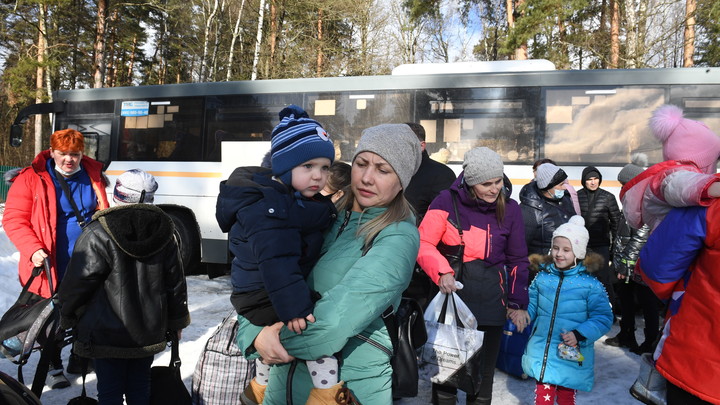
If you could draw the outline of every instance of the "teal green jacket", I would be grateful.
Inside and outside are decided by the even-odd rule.
[[[341,352],[342,362],[340,377],[353,392],[360,404],[391,404],[392,372],[389,355],[354,335],[361,334],[391,349],[391,341],[380,315],[391,305],[396,309],[403,291],[409,284],[419,247],[419,237],[414,217],[388,226],[378,234],[366,254],[362,255],[363,239],[357,235],[358,227],[384,212],[385,208],[370,208],[361,213],[351,212],[346,226],[340,231],[346,217],[344,212],[339,213],[337,221],[327,233],[321,257],[308,278],[310,288],[319,292],[322,297],[315,305],[313,312],[317,322],[308,325],[301,335],[284,328],[281,332],[281,340],[288,353],[300,360],[311,360]],[[264,404],[286,404],[287,376],[290,366],[286,364],[272,367]],[[299,361],[293,375],[292,391],[294,404],[304,404],[313,385],[304,363]],[[253,341],[261,329],[239,316],[240,326],[238,344],[248,356],[254,353]]]

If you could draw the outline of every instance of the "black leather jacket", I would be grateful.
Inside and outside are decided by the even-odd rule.
[[[182,264],[174,235],[172,220],[157,207],[145,203],[110,208],[96,213],[77,241],[58,293],[60,302],[61,327],[74,329],[76,340],[74,347],[75,353],[85,357],[130,358],[146,357],[165,350],[166,332],[180,330],[189,324],[190,320],[187,304],[187,293]]]

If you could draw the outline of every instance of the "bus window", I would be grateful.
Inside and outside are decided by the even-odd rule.
[[[110,135],[106,133],[88,132],[83,132],[85,149],[83,154],[97,160],[107,164],[110,160]]]
[[[450,154],[449,161],[454,162],[462,162],[465,152],[477,146],[485,146],[497,151],[507,163],[529,163],[535,159],[535,146],[538,133],[539,87],[525,87],[523,88],[484,88],[462,89],[418,90],[416,103],[417,115],[429,136],[426,140],[428,153],[432,153],[441,148],[447,149]]]
[[[150,100],[148,115],[136,116],[120,116],[120,134],[118,148],[118,160],[141,161],[198,161],[202,159],[202,117],[203,105],[202,98],[171,98],[164,100]]]
[[[306,93],[306,103],[309,115],[323,125],[333,141],[336,149],[336,158],[345,161],[350,161],[354,154],[356,145],[364,129],[384,123],[401,123],[413,121],[412,91],[380,91],[374,90],[362,92],[336,92]]]
[[[222,141],[269,141],[272,130],[279,122],[279,112],[288,105],[293,104],[301,105],[302,96],[295,94],[256,94],[252,95],[208,96],[207,105],[207,137],[205,145],[205,161],[220,161],[221,155]]]
[[[647,124],[652,112],[666,101],[666,88],[661,86],[648,87],[626,87],[608,88],[594,87],[562,89],[558,88],[550,88],[546,90],[546,128],[543,155],[558,162],[587,165],[623,165],[630,161],[631,155],[638,152],[646,153],[651,163],[662,161],[661,145],[650,133]]]

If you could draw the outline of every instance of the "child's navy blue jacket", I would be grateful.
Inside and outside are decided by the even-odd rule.
[[[284,322],[294,318],[304,317],[313,312],[313,294],[304,281],[319,257],[324,238],[323,233],[333,222],[336,217],[336,211],[330,200],[318,194],[316,198],[308,199],[294,193],[282,183],[272,180],[271,170],[257,167],[242,167],[236,169],[226,181],[221,182],[216,209],[216,218],[222,231],[229,232],[229,249],[234,256],[231,269],[231,279],[233,287],[233,304],[239,313],[257,306],[270,307],[263,290],[268,295],[278,319]],[[235,297],[248,297],[241,302],[236,302]]]

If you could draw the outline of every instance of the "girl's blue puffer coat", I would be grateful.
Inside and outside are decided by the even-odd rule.
[[[613,322],[613,316],[607,294],[602,284],[586,270],[586,265],[595,272],[604,260],[598,255],[590,253],[586,259],[573,268],[563,271],[557,269],[549,256],[530,255],[531,266],[539,264],[541,270],[530,286],[528,311],[530,318],[534,321],[532,333],[522,360],[523,369],[526,374],[538,381],[584,391],[590,391],[594,383],[594,342],[610,330]],[[582,363],[561,359],[558,355],[558,345],[562,342],[561,333],[575,330],[586,338],[577,344],[584,357]]]

